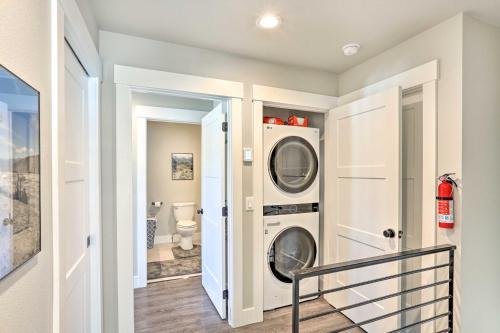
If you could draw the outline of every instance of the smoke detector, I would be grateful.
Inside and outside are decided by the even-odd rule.
[[[355,43],[351,43],[344,45],[342,48],[342,50],[345,56],[351,56],[357,54],[359,50],[360,46],[359,44]]]

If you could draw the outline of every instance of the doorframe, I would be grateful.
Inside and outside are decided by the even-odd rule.
[[[187,96],[200,95],[227,98],[231,106],[227,118],[229,126],[228,133],[228,198],[228,251],[227,255],[229,296],[228,303],[228,323],[233,327],[239,326],[244,322],[243,303],[243,262],[242,207],[243,203],[242,188],[242,115],[243,83],[212,78],[182,74],[127,66],[114,65],[114,81],[116,92],[116,148],[115,155],[116,199],[117,275],[117,297],[118,333],[132,333],[134,328],[133,247],[133,180],[132,121],[132,92],[166,92]]]
[[[88,145],[89,185],[89,211],[89,231],[91,236],[90,259],[90,328],[92,333],[102,333],[102,269],[101,212],[100,157],[100,84],[102,77],[102,67],[100,58],[75,0],[51,0],[50,4],[51,12],[50,16],[51,32],[51,72],[52,80],[51,107],[52,111],[51,124],[51,157],[52,171],[51,175],[52,199],[53,243],[52,247],[53,255],[53,313],[52,324],[54,333],[60,333],[61,311],[61,284],[60,277],[61,261],[60,244],[62,238],[60,234],[59,201],[59,187],[61,180],[59,176],[59,148],[60,142],[59,133],[59,108],[64,106],[64,76],[65,68],[64,51],[66,42],[70,45],[81,64],[87,72],[89,89],[88,104],[89,108],[88,123],[89,140]]]
[[[263,108],[267,106],[281,108],[321,113],[325,114],[337,105],[338,98],[336,97],[280,88],[258,85],[252,85],[253,115],[253,145],[254,149],[253,168],[253,177],[252,181],[254,201],[253,228],[254,240],[253,248],[260,252],[264,245],[263,204],[263,198],[264,194],[263,187],[264,168],[263,145]],[[253,266],[253,280],[257,282],[254,285],[253,295],[254,303],[252,308],[245,309],[249,316],[249,323],[258,322],[263,321],[263,289],[264,261],[263,256],[259,255],[254,257]]]
[[[435,202],[437,179],[437,83],[439,77],[439,60],[433,60],[424,64],[398,74],[339,97],[338,104],[340,106],[365,97],[378,93],[395,86],[400,86],[403,92],[418,87],[422,87],[422,102],[423,146],[422,157],[423,161],[422,176],[422,247],[436,246],[437,234],[435,208]],[[422,274],[422,285],[430,284],[436,281],[436,274],[433,270]],[[421,309],[421,318],[428,318],[435,315],[436,305],[431,305]],[[434,299],[436,292],[435,288],[422,289],[422,299]],[[433,266],[437,263],[435,257],[425,256],[422,260],[422,267]],[[423,327],[422,333],[434,332],[435,323],[433,322]],[[325,223],[325,234],[333,227]],[[331,253],[332,249],[326,248],[325,253]],[[334,262],[330,258],[329,262]]]
[[[210,111],[203,111],[184,109],[180,109],[142,105],[137,105],[133,107],[133,125],[132,123],[133,138],[135,173],[134,172],[135,186],[135,214],[135,218],[136,222],[147,219],[147,122],[154,121],[182,124],[192,124],[201,125],[201,119],[200,114],[205,115]],[[137,275],[134,275],[134,288],[142,288],[147,286],[147,244],[146,240],[147,232],[146,224],[137,224],[135,230],[135,240],[137,245],[136,254]]]

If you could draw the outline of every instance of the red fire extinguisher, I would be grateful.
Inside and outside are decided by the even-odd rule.
[[[440,229],[441,228],[452,229],[454,226],[454,208],[453,195],[454,187],[458,185],[456,183],[451,177],[452,173],[448,173],[439,177],[440,182],[438,186],[437,201],[437,216]]]

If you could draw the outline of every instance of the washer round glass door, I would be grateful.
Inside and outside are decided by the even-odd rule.
[[[281,281],[287,283],[292,283],[292,277],[290,272],[294,270],[309,268],[313,266],[316,258],[316,244],[314,238],[306,229],[299,227],[291,227],[280,232],[271,245],[268,255],[268,263],[271,270],[275,277]]]
[[[318,171],[318,159],[315,151],[311,144],[301,137],[295,136],[289,136],[279,141],[273,148],[269,157],[268,164],[269,171],[271,178],[276,186],[280,189],[288,193],[299,193],[305,191],[312,185],[316,178]]]

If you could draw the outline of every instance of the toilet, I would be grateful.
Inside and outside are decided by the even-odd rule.
[[[184,250],[189,250],[193,248],[193,235],[196,230],[196,222],[194,221],[195,203],[193,202],[185,202],[181,203],[172,203],[174,217],[176,221],[176,228],[181,237],[180,243],[180,247]]]

